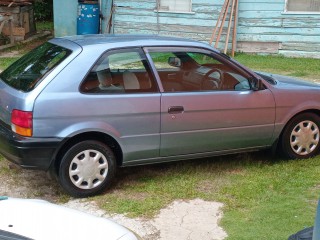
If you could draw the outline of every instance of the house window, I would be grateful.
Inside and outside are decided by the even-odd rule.
[[[159,11],[178,12],[191,12],[192,8],[192,0],[157,0],[159,1],[158,4],[159,4],[158,9]]]
[[[316,12],[320,13],[320,0],[287,0],[286,5],[286,12]]]

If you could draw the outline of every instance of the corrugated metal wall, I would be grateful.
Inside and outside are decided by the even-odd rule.
[[[239,0],[239,16],[238,33],[237,38],[239,51],[249,52],[272,53],[278,53],[290,56],[320,57],[320,14],[284,14],[285,0]],[[202,41],[209,41],[213,29],[215,25],[222,7],[224,0],[192,0],[192,13],[157,13],[156,8],[156,0],[134,0],[130,1],[120,0],[114,0],[115,7],[114,20],[114,33],[131,33],[156,34],[185,37]]]

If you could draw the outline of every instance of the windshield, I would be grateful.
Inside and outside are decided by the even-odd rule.
[[[35,88],[45,74],[52,70],[68,56],[71,54],[71,50],[49,43],[45,43],[22,57],[11,65],[5,70],[0,74],[0,79],[15,89],[20,90],[24,92],[28,92]]]

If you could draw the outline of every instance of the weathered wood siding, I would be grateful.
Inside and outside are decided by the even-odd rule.
[[[320,58],[320,15],[284,14],[285,0],[239,0],[239,8],[238,31],[237,37],[238,45],[238,51],[265,53],[277,53],[289,56],[296,56],[315,57]],[[210,38],[223,4],[224,0],[192,0],[192,9],[193,13],[172,13],[156,12],[156,0],[134,0],[130,1],[120,0],[114,0],[115,8],[113,23],[113,29],[115,33],[141,33],[167,35],[184,37],[208,42]],[[222,40],[223,42],[225,37],[223,33]],[[219,48],[224,47],[220,43]]]
[[[58,37],[72,35],[76,35],[77,33],[77,27],[78,5],[78,1],[76,0],[67,0],[69,1],[61,0],[55,0],[53,1],[54,21],[54,28],[55,36]]]

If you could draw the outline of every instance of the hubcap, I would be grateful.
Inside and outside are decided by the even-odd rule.
[[[314,151],[318,145],[319,143],[319,130],[318,126],[313,122],[308,120],[307,121],[303,121],[296,125],[293,130],[290,137],[290,144],[292,149],[296,154],[301,155],[306,155]]]
[[[74,185],[81,189],[91,189],[96,187],[100,185],[105,179],[107,175],[108,171],[108,163],[106,157],[100,152],[96,150],[90,150],[86,150],[81,152],[74,157],[71,162],[69,169],[69,175],[71,180]]]

